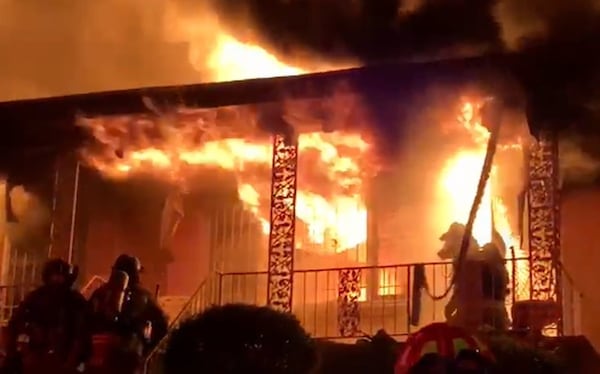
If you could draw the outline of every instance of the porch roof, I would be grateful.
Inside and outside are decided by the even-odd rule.
[[[528,49],[524,52],[487,55],[478,57],[422,63],[397,63],[330,72],[289,77],[165,87],[155,87],[6,102],[0,103],[0,123],[4,132],[0,142],[0,157],[17,156],[22,148],[73,148],[82,138],[81,130],[74,125],[75,115],[102,116],[149,112],[143,99],[148,98],[159,108],[185,105],[190,108],[204,108],[272,102],[288,99],[319,98],[334,92],[342,83],[366,99],[390,95],[407,98],[423,92],[423,87],[435,85],[450,86],[466,86],[503,98],[508,102],[526,106],[531,129],[534,134],[544,127],[564,125],[590,116],[588,101],[592,89],[598,87],[592,78],[597,72],[595,67],[600,66],[600,51],[596,48],[597,40]]]

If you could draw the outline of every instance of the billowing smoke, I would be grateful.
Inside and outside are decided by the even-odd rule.
[[[530,42],[550,41],[576,39],[590,33],[598,35],[600,16],[600,0],[575,0],[571,1],[553,0],[530,0],[526,1],[514,0],[500,0],[496,8],[496,15],[502,27],[502,35],[508,48],[519,48]]]
[[[0,0],[0,83],[0,100],[50,96],[83,92],[100,91],[146,86],[191,83],[199,81],[198,73],[188,64],[188,44],[183,42],[173,42],[166,40],[164,27],[167,25],[165,11],[167,0],[110,0],[96,1],[92,0],[72,1],[67,0],[43,1]]]
[[[7,186],[4,180],[0,185],[0,192],[2,197],[0,200],[0,216],[1,222],[0,227],[2,238],[6,235],[12,246],[20,248],[24,250],[35,251],[43,250],[47,243],[49,237],[50,209],[39,197],[27,191],[21,186],[16,186],[11,189],[10,194],[10,209],[7,209],[7,202],[4,198]],[[13,215],[11,218],[9,214]]]
[[[213,0],[214,8],[222,20],[237,34],[242,34],[250,26],[266,42],[282,53],[292,54],[298,51],[309,51],[322,56],[336,57],[350,55],[366,61],[390,58],[425,57],[437,57],[450,54],[479,53],[492,49],[514,48],[525,43],[558,38],[569,38],[596,31],[599,17],[597,0],[535,0],[531,1],[507,0],[336,0],[329,1],[313,0],[280,1],[276,0]]]
[[[561,139],[559,152],[560,154],[560,172],[562,182],[567,185],[581,185],[588,184],[597,180],[600,176],[600,160],[597,154],[595,155],[587,151],[584,145],[584,139],[572,136],[570,137]]]
[[[117,0],[42,1],[0,0],[0,80],[2,84],[0,100],[157,85],[194,83],[213,79],[201,70],[210,68],[210,54],[216,43],[216,36],[224,32],[243,42],[251,42],[265,46],[287,62],[313,70],[340,60],[350,60],[358,64],[384,59],[447,57],[522,46],[525,41],[572,37],[598,29],[598,0],[355,0],[130,0],[125,2]]]
[[[398,0],[334,0],[330,1],[310,0],[293,1],[237,0],[214,0],[214,8],[234,34],[243,32],[238,25],[250,25],[264,41],[282,53],[292,55],[298,50],[334,58],[353,56],[365,61],[404,57],[412,57],[443,54],[460,49],[472,53],[501,47],[500,29],[493,15],[494,0],[433,1],[429,0],[402,2]],[[232,14],[245,18],[242,22],[234,17],[226,17]]]

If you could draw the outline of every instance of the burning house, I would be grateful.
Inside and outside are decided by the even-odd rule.
[[[540,69],[536,62],[544,59],[547,49],[441,62],[393,64],[313,74],[287,69],[276,75],[300,75],[220,83],[111,92],[0,104],[0,120],[13,128],[45,124],[43,131],[26,137],[40,141],[54,133],[63,143],[52,182],[52,221],[48,254],[67,258],[82,266],[83,286],[95,276],[103,276],[115,256],[123,251],[138,255],[146,266],[145,282],[160,285],[161,296],[182,296],[184,312],[195,312],[212,303],[242,302],[264,304],[295,313],[312,334],[319,337],[350,336],[383,328],[396,335],[406,335],[416,325],[443,319],[446,299],[415,297],[417,266],[422,266],[434,297],[450,287],[452,264],[436,257],[444,233],[453,222],[466,223],[477,191],[482,192],[472,235],[480,245],[499,239],[503,244],[512,293],[508,304],[527,299],[561,302],[557,143],[554,128],[579,109],[562,105],[563,91],[583,75],[574,74],[567,80],[555,73],[571,63],[567,46],[563,57]],[[490,151],[488,144],[493,144],[494,163],[488,166],[489,179],[480,187],[480,175]],[[560,332],[566,321],[559,316],[552,321]],[[414,320],[418,304],[422,304],[420,321]]]

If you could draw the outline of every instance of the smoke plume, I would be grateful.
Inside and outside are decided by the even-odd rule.
[[[180,84],[200,81],[197,74],[188,63],[188,44],[168,41],[164,37],[165,0],[110,0],[96,1],[92,0],[72,1],[66,0],[44,1],[0,0],[0,100],[39,97],[157,85]]]
[[[281,1],[277,0],[213,0],[213,7],[221,19],[236,34],[242,34],[249,24],[268,43],[282,53],[292,54],[299,50],[307,50],[319,55],[335,58],[341,55],[357,57],[366,62],[390,58],[435,57],[441,54],[476,53],[497,49],[522,47],[525,42],[538,42],[559,38],[574,38],[589,32],[598,32],[598,0],[578,0],[566,2],[562,0],[532,1],[508,0],[352,0],[334,0],[330,1],[310,0]]]
[[[389,59],[437,58],[521,47],[526,43],[573,37],[598,30],[598,0],[330,0],[130,0],[125,2],[117,0],[44,1],[0,0],[0,61],[1,100],[157,85],[192,83],[209,80],[210,53],[216,42],[216,35],[224,31],[239,40],[264,46],[288,63],[303,62],[299,66],[315,70],[339,60],[354,61],[358,64]]]
[[[47,244],[50,219],[50,209],[39,197],[27,191],[21,186],[14,186],[10,192],[10,202],[14,216],[12,220],[7,219],[7,203],[4,198],[0,199],[0,235],[3,239],[5,234],[12,246],[28,250],[40,250]],[[0,193],[5,196],[7,185],[3,180],[0,184]]]
[[[226,0],[214,0],[214,8],[220,17],[235,34],[243,32],[238,25],[251,25],[265,42],[284,54],[293,54],[296,50],[307,51],[316,55],[336,58],[352,56],[366,61],[444,53],[456,49],[475,51],[498,48],[501,44],[500,29],[493,16],[494,0],[409,1],[387,0],[370,1],[366,0],[344,0],[322,1],[316,0],[282,1],[250,0],[246,1]],[[233,14],[246,18],[242,21],[226,16]]]
[[[598,22],[600,18],[600,2],[596,0],[576,0],[570,1],[552,0],[548,1],[538,0],[521,1],[517,0],[501,0],[496,7],[496,13],[498,20],[502,27],[502,36],[507,46],[511,48],[517,48],[528,42],[538,42],[564,40],[575,40],[587,34],[599,34]]]
[[[561,139],[560,143],[560,173],[562,182],[566,185],[583,185],[591,183],[597,180],[600,176],[600,159],[597,154],[595,155],[590,152],[586,151],[583,139],[572,136],[570,137]]]

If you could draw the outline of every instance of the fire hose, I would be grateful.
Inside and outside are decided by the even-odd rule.
[[[466,258],[473,227],[485,190],[488,181],[492,170],[493,161],[497,148],[500,126],[501,128],[500,112],[494,111],[491,116],[490,136],[488,140],[485,159],[483,164],[477,189],[470,211],[469,215],[462,238],[458,257],[455,268],[452,275],[451,281],[446,290],[440,295],[433,295],[430,290],[428,283],[425,281],[424,288],[428,296],[434,300],[441,300],[447,297],[453,288],[463,267],[463,264]],[[489,108],[488,105],[496,106],[500,104],[494,102],[493,98],[487,100],[482,109]],[[498,110],[498,107],[493,108]]]

